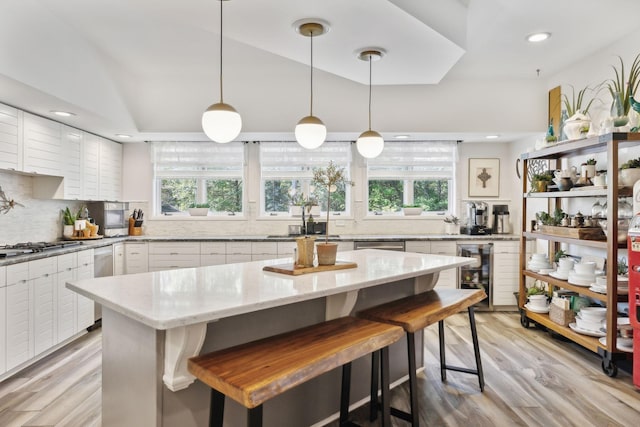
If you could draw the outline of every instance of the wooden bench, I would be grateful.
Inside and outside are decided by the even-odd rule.
[[[415,352],[415,332],[420,331],[438,321],[439,326],[439,341],[441,376],[442,381],[446,381],[446,369],[478,375],[481,392],[485,389],[474,315],[473,305],[487,297],[484,290],[466,289],[443,289],[434,290],[411,296],[387,303],[359,312],[358,317],[400,326],[406,331],[408,347],[408,354],[410,397],[410,413],[391,408],[392,415],[411,422],[413,426],[419,426],[419,420]],[[445,350],[444,319],[464,309],[468,310],[476,364],[476,369],[471,369],[447,365],[445,359]],[[379,362],[374,353],[372,368],[371,399],[370,417],[371,421],[376,419],[379,407],[377,399],[378,389],[378,370]]]
[[[380,354],[382,369],[382,399],[383,425],[390,425],[389,395],[388,346],[403,337],[403,329],[397,326],[351,317],[343,317],[282,334],[251,342],[189,359],[188,369],[196,378],[211,387],[210,426],[222,427],[225,395],[231,398],[248,408],[248,426],[262,426],[263,403],[278,395],[337,367],[342,366],[342,387],[340,405],[340,426],[349,425],[348,416],[351,362],[358,358],[375,352]]]

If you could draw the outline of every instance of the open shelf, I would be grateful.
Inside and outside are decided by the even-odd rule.
[[[594,352],[598,352],[599,347],[605,349],[600,343],[598,338],[577,333],[567,326],[562,326],[552,321],[547,314],[543,314],[535,313],[528,310],[524,309],[528,318],[537,323],[542,325],[567,338]]]

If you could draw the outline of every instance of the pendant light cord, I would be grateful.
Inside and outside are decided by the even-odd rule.
[[[222,65],[223,51],[223,0],[219,0],[220,4],[220,61],[219,65],[220,69],[219,75],[220,93],[220,103],[223,103],[223,69]]]
[[[369,131],[371,131],[371,116],[372,96],[372,56],[368,54],[369,66],[369,106],[368,104],[369,112]]]
[[[313,116],[313,30],[311,30],[310,33],[310,88],[310,116]]]

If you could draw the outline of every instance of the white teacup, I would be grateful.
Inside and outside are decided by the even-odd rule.
[[[607,277],[605,276],[597,276],[595,280],[596,280],[596,284],[599,286],[606,286],[607,284]]]
[[[583,262],[579,263],[575,263],[574,268],[577,274],[584,275],[594,275],[595,273],[595,266],[596,268],[595,262]]]
[[[532,307],[537,308],[546,308],[548,305],[548,300],[546,295],[530,295],[532,296],[528,296],[529,303]]]
[[[572,269],[575,263],[574,258],[564,257],[558,260],[558,267],[559,269],[564,271],[568,271]]]

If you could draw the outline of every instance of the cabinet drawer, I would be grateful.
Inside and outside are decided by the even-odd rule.
[[[457,286],[457,269],[449,269],[447,270],[440,271],[438,280],[436,286],[440,289],[444,288],[455,289]]]
[[[61,255],[57,257],[57,271],[60,272],[69,270],[77,268],[77,253],[71,253],[67,254]]]
[[[148,247],[146,243],[125,243],[125,253],[127,261],[133,257],[142,257],[146,258],[148,255]]]
[[[6,274],[6,267],[4,266],[0,266],[0,288],[1,288],[5,287],[7,283]],[[0,305],[0,308],[4,308],[4,305]]]
[[[298,248],[297,247],[297,243],[295,242],[277,242],[277,250],[278,256],[288,256],[293,257],[294,249]]]
[[[200,251],[201,255],[211,255],[215,254],[218,255],[222,254],[222,255],[226,254],[226,244],[223,242],[202,242],[200,247]]]
[[[251,261],[251,255],[249,254],[229,254],[227,255],[226,256],[226,263],[228,264],[233,263],[246,262]]]
[[[432,254],[456,255],[456,243],[454,242],[435,241],[430,242],[431,250],[430,248]]]
[[[518,254],[520,247],[520,241],[495,241],[494,244],[494,254],[503,253],[509,253]]]
[[[431,242],[427,241],[405,241],[405,252],[424,253],[431,253]]]
[[[346,251],[350,251],[354,250],[354,247],[353,242],[338,242],[337,241],[338,245],[337,251],[339,252]]]
[[[200,266],[206,266],[221,265],[226,263],[226,254],[200,254]]]
[[[226,245],[226,255],[235,255],[240,254],[245,255],[249,255],[249,259],[250,261],[251,247],[251,242],[228,242]]]
[[[26,283],[29,278],[29,265],[27,261],[22,263],[14,264],[6,267],[6,282],[7,286],[9,286],[20,282],[24,282]]]
[[[149,245],[149,254],[176,255],[182,255],[187,254],[196,255],[200,255],[200,242],[150,242]]]
[[[78,266],[83,266],[89,265],[94,263],[94,249],[90,249],[88,250],[81,251],[77,253],[77,258]]]
[[[29,279],[33,279],[46,276],[53,274],[57,272],[57,257],[50,257],[29,262]]]
[[[163,269],[194,267],[198,267],[200,263],[200,255],[195,256],[188,254],[169,254],[165,255],[159,254],[150,254],[148,264],[150,272],[158,268]]]
[[[252,255],[265,254],[273,255],[277,255],[277,242],[251,242],[251,251]]]

